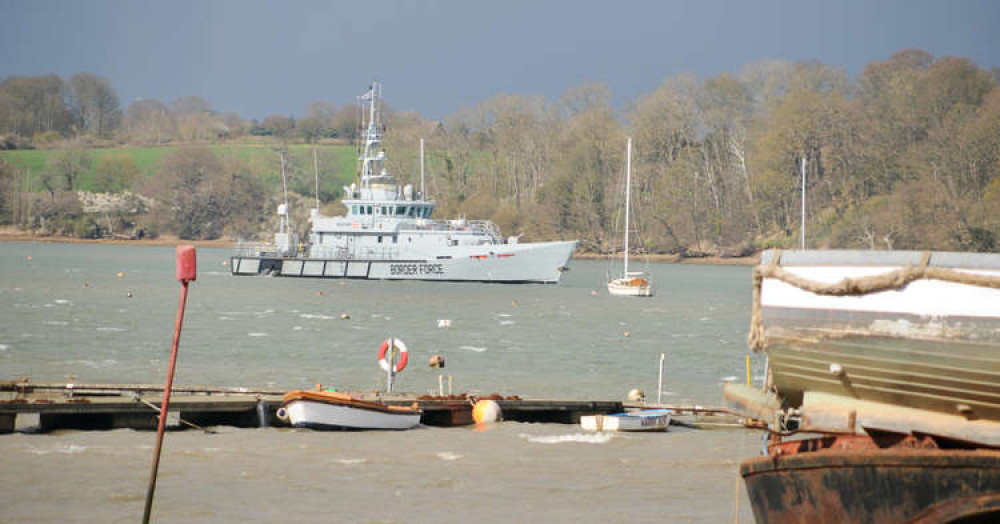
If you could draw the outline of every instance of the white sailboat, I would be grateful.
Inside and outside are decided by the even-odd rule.
[[[631,151],[631,138],[628,138],[627,143],[625,201],[625,214],[623,268],[620,276],[610,275],[607,286],[610,296],[627,296],[650,297],[654,294],[649,275],[645,272],[629,271],[629,229],[630,195]]]

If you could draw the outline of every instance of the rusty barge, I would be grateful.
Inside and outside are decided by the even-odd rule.
[[[767,354],[767,375],[764,390],[728,383],[723,391],[728,408],[767,423],[769,434],[765,456],[744,461],[740,469],[758,523],[906,523],[919,524],[1000,522],[1000,254],[846,251],[768,251],[754,271],[753,308],[749,340],[750,349]]]

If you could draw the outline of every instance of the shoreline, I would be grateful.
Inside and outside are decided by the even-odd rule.
[[[207,240],[186,240],[170,235],[164,235],[154,238],[146,238],[134,240],[126,239],[84,239],[54,235],[48,236],[37,235],[9,228],[0,228],[0,242],[26,242],[49,243],[91,244],[154,246],[194,245],[196,247],[231,249],[235,245],[232,241],[223,239]],[[636,257],[656,263],[753,266],[759,262],[759,254],[742,257],[725,257],[715,256],[693,257],[683,257],[679,255],[661,254],[654,254]],[[571,256],[573,260],[607,260],[608,256],[604,254],[578,251]]]
[[[232,248],[233,242],[221,239],[213,240],[186,240],[170,235],[162,235],[155,238],[146,238],[133,240],[129,239],[85,239],[55,235],[47,236],[37,235],[4,228],[0,228],[0,242],[25,242],[48,243],[91,244],[157,246],[193,245],[197,247],[226,248]]]

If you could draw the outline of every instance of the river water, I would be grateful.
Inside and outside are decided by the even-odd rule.
[[[650,299],[610,298],[604,288],[606,262],[575,261],[559,285],[505,285],[231,277],[226,266],[227,250],[198,249],[198,280],[191,284],[175,383],[298,389],[318,384],[367,391],[384,383],[376,361],[378,344],[391,335],[407,342],[411,363],[396,379],[397,391],[436,392],[439,372],[426,366],[430,355],[442,354],[456,391],[539,398],[619,399],[636,386],[655,401],[658,355],[665,354],[664,402],[718,405],[723,379],[744,376],[750,297],[749,267],[650,264],[657,295]],[[738,463],[759,449],[759,434],[738,430],[694,430],[673,427],[667,434],[584,435],[574,425],[505,423],[485,428],[426,428],[400,433],[327,433],[302,430],[219,428],[219,433],[171,432],[166,441],[153,519],[159,522],[521,522],[752,522],[738,479]],[[174,279],[174,248],[77,244],[5,243],[0,244],[0,380],[60,381],[161,384],[164,380],[180,286]],[[141,516],[154,434],[117,429],[109,432],[60,431],[49,434],[0,434],[0,522],[136,522]]]

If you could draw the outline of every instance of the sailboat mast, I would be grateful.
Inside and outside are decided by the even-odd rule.
[[[624,249],[624,278],[628,277],[629,243],[629,222],[630,200],[630,183],[631,161],[631,139],[630,136],[627,140],[626,182],[625,218]]]

